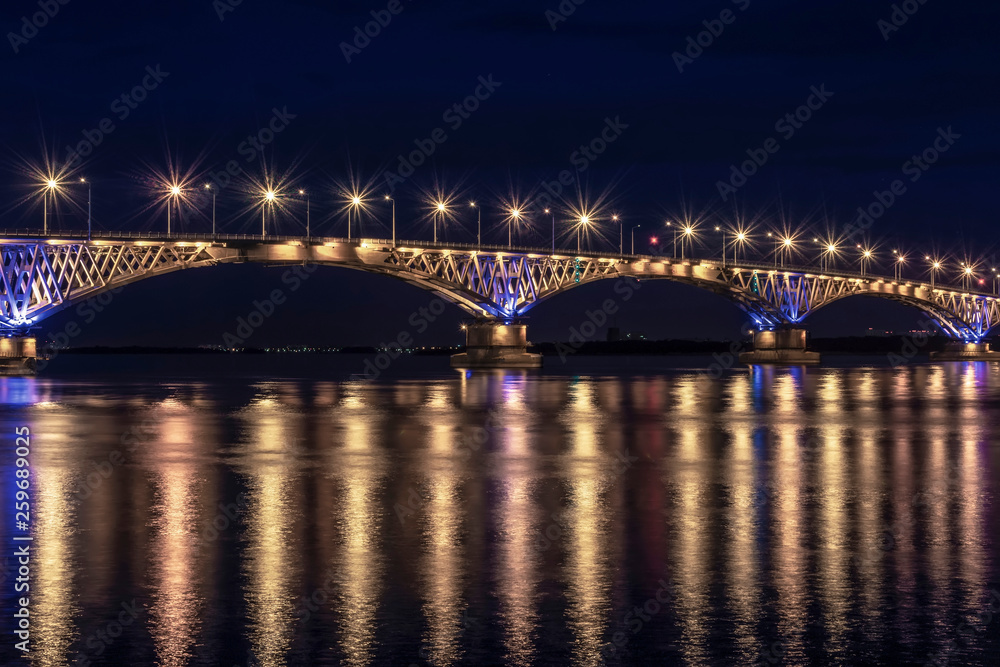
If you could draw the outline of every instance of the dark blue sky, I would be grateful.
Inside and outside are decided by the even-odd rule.
[[[593,199],[607,194],[606,214],[614,210],[647,233],[685,210],[731,216],[734,206],[765,224],[847,225],[897,179],[907,188],[868,231],[885,255],[898,244],[918,252],[933,248],[962,257],[992,256],[998,207],[994,191],[998,176],[996,3],[902,2],[915,12],[890,31],[894,3],[850,1],[817,4],[758,0],[624,4],[587,0],[551,29],[560,2],[400,2],[391,16],[388,2],[264,2],[86,3],[70,0],[34,34],[21,20],[40,11],[38,1],[15,0],[4,5],[2,144],[1,226],[41,225],[41,205],[22,201],[33,186],[22,162],[40,162],[47,151],[61,165],[69,147],[99,136],[100,142],[78,169],[94,182],[94,225],[108,229],[162,229],[166,219],[150,205],[148,167],[165,168],[169,157],[204,180],[234,159],[247,174],[257,175],[264,163],[310,190],[317,232],[343,235],[334,183],[355,170],[385,190],[385,172],[441,128],[433,155],[397,188],[401,236],[429,236],[430,228],[419,220],[420,193],[440,182],[484,203],[488,240],[505,239],[495,198],[513,189],[537,195],[569,169]],[[212,343],[280,279],[271,268],[236,266],[171,276],[130,286],[79,338],[87,343]],[[256,343],[360,344],[393,338],[430,295],[387,279],[331,269],[319,272],[253,338]],[[619,325],[657,337],[737,335],[742,314],[722,300],[682,286],[659,284],[644,290],[619,316]],[[815,333],[856,333],[870,325],[895,329],[918,319],[913,311],[863,299],[844,301],[814,315]],[[532,312],[531,339],[561,339],[611,286],[592,286],[545,303]],[[219,192],[219,218],[223,231],[255,231],[260,223],[236,184]],[[374,11],[392,18],[348,63],[343,48]],[[427,344],[458,342],[457,307],[418,341]],[[242,142],[272,121],[275,108],[292,116],[261,152]],[[952,128],[948,147],[926,171],[905,163],[934,145],[941,129]],[[604,152],[589,159],[574,151],[600,137],[609,120],[617,127]],[[730,180],[732,169],[754,156],[767,159],[744,184]],[[469,214],[445,232],[453,240],[472,239],[476,220]],[[82,213],[65,205],[53,224],[79,229]],[[444,113],[478,90],[482,99],[470,114]],[[688,62],[676,57],[710,27],[720,34],[687,52]],[[205,230],[207,220],[191,209],[179,224]],[[781,120],[808,102],[813,105],[805,122]],[[364,221],[366,235],[386,234],[373,217]],[[69,314],[47,320],[42,332],[62,328]],[[120,99],[145,81],[142,102]],[[544,243],[547,220],[540,233],[524,233],[522,241]],[[297,222],[284,217],[278,229],[291,233]],[[617,244],[617,231],[607,229],[607,248]],[[719,181],[740,187],[721,196]]]

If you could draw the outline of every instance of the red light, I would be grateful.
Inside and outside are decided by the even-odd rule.
[[[984,284],[984,279],[979,279],[979,284]]]
[[[654,236],[655,237],[651,237],[650,242],[653,244],[657,244],[658,242],[658,238]]]

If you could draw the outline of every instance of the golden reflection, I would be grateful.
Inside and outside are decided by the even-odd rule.
[[[708,636],[710,628],[708,591],[710,576],[710,564],[707,526],[712,522],[708,492],[711,470],[707,448],[707,428],[690,420],[675,432],[679,440],[676,470],[670,471],[672,483],[668,485],[672,498],[671,517],[675,533],[672,541],[675,552],[674,578],[677,585],[676,611],[681,629],[680,651],[689,665],[709,665]]]
[[[534,507],[531,495],[532,483],[527,468],[530,464],[526,459],[512,463],[505,473],[503,483],[504,487],[498,511],[500,527],[498,596],[500,601],[499,613],[504,631],[504,642],[506,650],[505,665],[533,665],[535,630],[538,621],[536,612],[537,582],[537,549],[533,541],[533,528],[536,524]]]
[[[568,609],[568,624],[573,634],[573,665],[599,665],[603,635],[609,614],[610,574],[608,570],[608,513],[607,500],[603,495],[600,471],[595,461],[580,460],[576,465],[577,469],[569,479],[569,506],[564,515],[567,529],[566,577]]]
[[[786,652],[785,659],[791,664],[803,664],[805,660],[805,633],[808,616],[809,595],[807,585],[807,551],[805,543],[808,520],[805,511],[806,487],[806,475],[814,470],[822,448],[823,440],[812,436],[805,437],[801,427],[788,423],[775,428],[771,472],[773,478],[769,485],[773,516],[771,523],[774,536],[772,547],[775,586],[778,597],[778,634]]]
[[[818,565],[819,595],[823,609],[823,624],[827,644],[826,649],[828,655],[842,655],[845,648],[846,635],[849,631],[848,614],[851,591],[847,512],[851,486],[848,476],[848,456],[845,451],[843,427],[838,424],[821,424],[819,431],[820,450],[817,463],[822,479],[819,494],[819,544]]]
[[[205,486],[197,460],[198,450],[214,440],[207,432],[198,432],[195,413],[169,400],[161,404],[158,411],[159,437],[145,447],[141,458],[153,471],[155,493],[152,507],[151,570],[153,603],[150,607],[150,631],[160,665],[186,665],[194,658],[193,649],[199,629],[204,597],[199,593],[201,548],[209,545],[200,541],[205,539],[204,521],[199,515],[198,509]]]
[[[725,555],[731,594],[731,605],[735,623],[736,641],[741,663],[751,664],[761,651],[756,630],[761,614],[759,555],[758,551],[759,531],[758,513],[766,501],[767,491],[756,478],[755,469],[758,463],[755,456],[752,425],[736,423],[729,428],[730,443],[727,449],[728,460],[723,463],[729,474],[727,484],[729,499],[725,523],[726,529]]]
[[[335,477],[338,489],[337,513],[340,537],[339,550],[332,571],[337,573],[338,587],[337,606],[341,643],[346,665],[363,666],[372,663],[376,636],[378,607],[384,573],[384,559],[379,538],[382,533],[382,512],[378,501],[385,477],[385,452],[380,445],[384,415],[372,402],[372,397],[352,388],[345,396],[334,415],[337,437],[329,457],[328,468]]]
[[[266,393],[266,387],[240,414],[246,425],[246,441],[242,444],[248,499],[245,522],[246,553],[243,567],[247,581],[244,595],[248,609],[251,652],[262,667],[274,667],[286,664],[286,656],[294,630],[293,588],[300,566],[298,539],[293,532],[302,506],[295,482],[295,454],[299,438],[300,416],[293,410],[284,408],[284,404]]]
[[[434,387],[431,392],[422,418],[433,426],[428,433],[428,447],[433,456],[427,463],[426,497],[421,510],[423,514],[423,539],[425,554],[423,564],[424,612],[429,625],[424,640],[431,665],[451,665],[462,659],[460,642],[462,630],[463,526],[460,468],[460,454],[457,447],[457,419],[443,387]]]
[[[30,601],[31,664],[40,667],[67,665],[68,652],[77,635],[74,620],[79,612],[78,597],[74,573],[77,556],[74,546],[77,512],[73,497],[74,481],[67,469],[67,462],[53,453],[71,450],[75,440],[69,435],[75,430],[68,414],[39,413],[31,426],[31,463],[32,541],[17,541],[11,551],[28,544],[31,561]],[[12,558],[14,570],[18,567],[16,558]],[[68,460],[76,464],[79,460],[74,457]],[[10,637],[5,642],[21,641]],[[4,650],[11,651],[9,644]]]

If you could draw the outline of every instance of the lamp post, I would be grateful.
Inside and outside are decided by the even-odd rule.
[[[930,284],[932,292],[935,288],[935,282],[936,272],[940,269],[941,265],[939,261],[933,259],[929,256],[925,256],[926,261],[930,262]]]
[[[743,246],[747,241],[747,237],[746,232],[738,231],[735,237],[734,246],[733,263],[736,264],[737,262],[737,249]]]
[[[677,228],[673,226],[671,222],[667,221],[666,224],[667,227],[672,228],[673,234],[673,258],[676,259],[677,257]]]
[[[874,252],[867,248],[863,248],[861,256],[861,274],[863,278],[867,272],[867,267],[871,260]]]
[[[306,201],[307,208],[306,209],[306,215],[307,239],[311,238],[311,231],[310,208],[310,200],[309,193],[301,188],[298,192],[300,196],[304,196]]]
[[[392,238],[392,244],[394,248],[396,244],[396,235],[395,212],[395,202],[394,198],[390,197],[389,195],[385,195],[385,200],[390,201],[392,210],[391,220]]]
[[[895,258],[894,265],[894,279],[902,282],[902,270],[905,263],[905,255],[901,254],[898,250],[893,250],[892,252]]]
[[[481,250],[481,210],[474,201],[470,201],[470,207],[477,210],[477,250]]]
[[[581,228],[585,225],[590,223],[589,216],[584,215],[580,217],[579,223],[577,227],[577,253],[579,254],[581,251]]]
[[[264,194],[264,200],[262,207],[262,236],[266,236],[266,212],[269,205],[273,211],[274,202],[278,199],[278,194],[274,191],[269,189]]]
[[[551,213],[552,231],[552,253],[555,254],[555,219],[554,212],[551,212],[550,209],[546,209],[543,211],[547,214]]]
[[[434,243],[437,243],[437,219],[439,215],[442,216],[442,225],[443,223],[443,216],[446,210],[446,205],[442,202],[436,202],[436,211],[434,215],[433,222],[433,239]]]
[[[43,190],[43,234],[47,236],[48,227],[47,222],[48,200],[49,196],[54,196],[55,190],[58,188],[59,184],[55,179],[49,179],[45,185],[46,190]]]
[[[726,237],[725,230],[719,226],[715,226],[714,231],[721,232],[722,236],[722,258],[723,268],[725,268],[726,262]],[[735,257],[734,262],[735,264]]]
[[[793,244],[793,240],[787,237],[782,240],[782,251],[781,266],[784,267],[784,260],[785,254],[788,254],[790,261],[791,257],[791,251]]]
[[[211,184],[206,184],[205,188],[209,190],[212,194],[212,230],[213,238],[216,234],[216,194],[217,196],[216,188]]]
[[[512,209],[510,213],[510,217],[508,219],[508,234],[509,238],[508,241],[509,249],[512,249],[512,224],[514,220],[520,220],[521,212],[517,209]]]
[[[176,201],[182,192],[181,188],[176,185],[170,186],[170,193],[167,202],[167,230],[168,236],[171,232],[171,201]]]
[[[692,227],[689,225],[683,229],[683,235],[681,238],[681,259],[684,260],[685,258],[685,242],[692,237],[694,231]],[[692,246],[692,253],[693,251],[693,244]]]
[[[635,236],[634,234],[636,229],[641,228],[641,225],[636,225],[631,228],[631,254],[635,256],[634,240]]]
[[[963,261],[962,265],[964,266],[963,277],[963,283],[966,290],[971,290],[972,286],[973,274],[973,267],[970,265],[966,265]]]
[[[80,183],[86,183],[88,188],[88,201],[87,199],[88,207],[88,242],[91,241],[92,226],[91,209],[91,183],[84,178],[80,178]]]
[[[619,252],[620,256],[623,256],[623,222],[618,219],[620,218],[616,215],[612,215],[612,221],[619,223],[620,231],[620,237]],[[633,251],[634,249],[634,242],[633,244]]]
[[[361,205],[362,205],[363,201],[358,195],[352,196],[348,210],[348,241],[350,241],[352,237],[351,234],[351,213],[352,209],[356,212]]]

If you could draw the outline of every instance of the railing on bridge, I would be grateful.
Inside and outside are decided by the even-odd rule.
[[[574,249],[556,248],[554,255],[596,257],[609,260],[642,261],[663,261],[673,264],[699,264],[708,263],[728,267],[778,273],[797,273],[917,286],[930,290],[930,281],[834,269],[823,269],[812,266],[775,266],[772,262],[736,261],[714,257],[679,258],[671,256],[652,254],[621,254],[614,252],[597,252],[582,249],[578,254]],[[354,243],[393,247],[393,240],[362,237],[349,239],[343,237],[194,233],[170,233],[154,231],[121,231],[106,230],[90,232],[89,237],[94,240],[193,240],[211,242],[244,241],[271,243],[305,242],[312,244],[337,243]],[[394,246],[398,248],[444,249],[526,254],[552,256],[552,247],[516,246],[488,244],[434,242],[397,239]],[[37,229],[0,230],[0,240],[20,239],[83,240],[88,238],[88,231],[63,230],[46,234]],[[999,299],[997,292],[969,289],[962,285],[935,281],[933,289]]]

